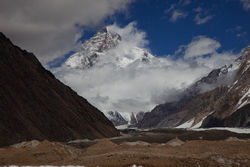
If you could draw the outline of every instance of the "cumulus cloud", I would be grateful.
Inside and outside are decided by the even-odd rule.
[[[189,44],[180,47],[182,50],[178,59],[173,59],[174,55],[169,55],[163,58],[153,57],[150,63],[143,63],[136,61],[125,67],[118,67],[111,63],[107,63],[101,66],[94,66],[91,68],[83,70],[79,69],[71,69],[64,66],[53,70],[58,78],[78,92],[79,94],[88,99],[88,101],[104,112],[110,111],[118,111],[127,118],[129,118],[129,114],[133,112],[136,113],[140,111],[150,111],[155,105],[176,100],[180,97],[181,92],[191,84],[209,72],[214,68],[220,67],[224,65],[235,57],[235,55],[229,52],[217,53],[216,51],[220,46],[219,42],[204,36],[200,36],[193,39]],[[136,23],[132,23],[122,28],[114,24],[108,27],[114,31],[119,32],[123,40],[115,49],[110,50],[108,55],[112,57],[115,54],[121,57],[132,56],[134,47],[139,47],[145,50],[148,50],[147,45],[146,33],[136,28]],[[199,54],[191,52],[193,47]],[[204,54],[211,54],[207,57],[203,57]],[[130,50],[130,52],[125,50]]]
[[[184,58],[186,58],[199,57],[204,55],[211,54],[215,53],[217,49],[221,47],[221,44],[217,41],[213,39],[203,36],[198,36],[194,38],[187,46],[183,46],[179,48],[179,53],[181,48],[181,50],[185,49],[185,53]]]
[[[244,10],[248,11],[250,8],[250,0],[240,0],[241,4],[242,3]]]
[[[13,40],[18,45],[30,51],[34,52],[43,63],[45,63],[61,56],[75,47],[76,40],[82,35],[82,30],[78,27],[85,26],[96,26],[105,18],[114,14],[115,12],[125,10],[127,6],[132,0],[65,0],[19,0],[17,1],[2,1],[0,7],[0,30]]]
[[[136,46],[141,48],[145,48],[147,46],[148,42],[148,40],[146,38],[146,33],[142,31],[137,29],[137,24],[136,22],[132,22],[123,28],[120,27],[116,24],[112,24],[114,25],[107,26],[108,29],[119,34],[122,38],[122,40],[121,44],[126,43],[126,45],[132,45],[125,49],[126,50],[132,47],[132,46]]]

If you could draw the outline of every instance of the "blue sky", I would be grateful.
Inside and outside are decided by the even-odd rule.
[[[94,28],[85,28],[84,36],[82,37],[82,41],[91,37],[100,27],[111,24],[115,22],[120,26],[124,26],[136,20],[138,29],[146,32],[149,43],[149,47],[152,53],[157,56],[163,56],[169,54],[174,54],[180,45],[186,45],[196,36],[203,35],[220,42],[222,46],[220,50],[229,50],[234,52],[238,52],[243,48],[250,44],[250,10],[244,9],[240,0],[193,0],[150,0],[137,0],[130,5],[126,12],[118,13],[113,16],[106,19],[104,23]],[[180,16],[174,19],[171,19],[174,13],[178,12]],[[200,22],[196,18],[198,17]]]

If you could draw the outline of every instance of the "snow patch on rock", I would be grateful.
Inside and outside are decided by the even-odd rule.
[[[191,128],[194,122],[195,118],[192,118],[192,119],[176,127],[177,128]]]

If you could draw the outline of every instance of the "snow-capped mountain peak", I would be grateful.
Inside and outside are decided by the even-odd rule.
[[[121,40],[121,36],[115,32],[109,31],[107,27],[104,27],[99,31],[91,38],[83,43],[80,50],[79,51],[68,58],[65,63],[68,66],[72,68],[88,68],[93,66],[97,61],[99,54],[100,54],[118,45],[118,44]]]
[[[148,63],[154,57],[147,50],[134,46],[130,47],[129,49],[124,47],[124,43],[123,43],[121,35],[111,30],[106,26],[99,31],[92,37],[84,42],[78,52],[72,55],[67,59],[65,63],[68,67],[73,68],[84,69],[89,68],[95,65],[104,66],[102,65],[111,64],[123,68],[135,62],[139,62]]]

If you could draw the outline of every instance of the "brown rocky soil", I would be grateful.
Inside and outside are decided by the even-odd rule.
[[[45,141],[41,142],[34,141],[23,143],[9,147],[3,148],[0,149],[0,166],[5,165],[83,165],[87,167],[94,167],[98,166],[103,167],[116,167],[120,166],[125,167],[130,167],[135,164],[138,166],[147,167],[177,167],[175,166],[198,167],[216,167],[241,166],[245,167],[250,166],[250,140],[246,139],[245,140],[234,137],[230,137],[229,139],[216,141],[200,140],[193,140],[184,142],[177,138],[165,143],[148,143],[139,141],[135,142],[124,142],[120,144],[116,144],[107,139],[101,139],[95,144],[84,149],[80,149],[66,145],[61,143]]]

